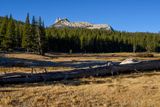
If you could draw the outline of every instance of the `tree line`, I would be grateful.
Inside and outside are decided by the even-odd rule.
[[[18,21],[17,21],[12,18],[12,15],[10,15],[10,17],[7,16],[2,19],[0,27],[0,49],[4,51],[23,50],[28,52],[32,52],[37,53],[43,55],[44,55],[45,51],[45,44],[46,40],[44,39],[46,38],[45,31],[46,33],[44,23],[40,16],[37,20],[33,15],[32,21],[30,23],[30,17],[28,13],[25,22],[25,23]]]
[[[70,52],[68,51],[77,52],[85,52],[96,53],[115,52],[159,52],[160,50],[160,34],[156,33],[138,32],[133,33],[131,32],[108,31],[104,30],[93,30],[76,28],[76,29],[65,28],[59,29],[52,27],[46,29],[46,34],[48,46],[48,50],[53,50],[59,52]]]
[[[3,50],[7,51],[14,50],[22,50],[28,52],[32,52],[37,53],[43,55],[47,52],[65,52],[70,53],[74,52],[91,53],[96,53],[117,52],[160,52],[160,34],[156,33],[140,32],[127,32],[113,31],[109,31],[98,29],[91,30],[82,28],[56,28],[52,26],[45,28],[44,23],[40,16],[37,20],[33,15],[31,22],[30,17],[28,13],[25,22],[17,21],[12,18],[12,15],[4,17],[0,17],[0,49]]]

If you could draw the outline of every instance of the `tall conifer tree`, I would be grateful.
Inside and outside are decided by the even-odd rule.
[[[31,49],[31,44],[32,44],[30,40],[32,35],[31,34],[31,28],[29,16],[29,14],[28,12],[26,19],[23,32],[22,45],[22,47],[26,49],[28,53],[30,51],[31,51],[30,47]]]
[[[36,38],[37,36],[37,42],[38,44],[37,45],[39,54],[42,55],[46,54],[45,53],[45,39],[46,41],[45,35],[45,31],[44,22],[42,22],[41,17],[39,17],[38,26],[36,30],[36,36],[37,34]]]
[[[5,37],[7,31],[8,21],[8,16],[5,16],[5,17],[2,22],[2,24],[0,30],[0,45],[1,49],[3,46],[2,42],[4,41],[4,37]]]
[[[14,21],[12,17],[12,15],[10,15],[10,17],[7,29],[6,34],[4,37],[3,43],[2,43],[4,47],[4,49],[10,50],[8,49],[14,49],[15,47],[15,38],[16,40],[15,35],[15,25]]]

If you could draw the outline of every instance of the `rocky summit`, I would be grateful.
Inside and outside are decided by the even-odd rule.
[[[106,24],[93,24],[86,22],[71,22],[66,18],[60,19],[62,18],[57,18],[54,24],[53,25],[54,27],[59,28],[67,27],[70,28],[79,28],[94,29],[98,29],[109,30],[113,30],[112,27]]]

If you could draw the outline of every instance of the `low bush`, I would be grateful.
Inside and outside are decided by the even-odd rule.
[[[140,53],[136,54],[136,57],[154,57],[154,54],[148,53]]]

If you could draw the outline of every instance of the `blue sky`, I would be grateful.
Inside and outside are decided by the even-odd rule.
[[[24,21],[27,13],[28,12],[29,12],[31,17],[32,15],[37,16],[41,16],[45,22],[46,25],[48,26],[54,23],[54,20],[58,17],[65,17],[69,19],[71,21],[87,21],[93,23],[105,23],[111,25],[114,29],[122,31],[127,31],[134,32],[138,31],[143,32],[159,32],[160,30],[160,0],[0,0],[0,16],[2,16],[7,15],[11,13],[15,19],[21,20]]]

